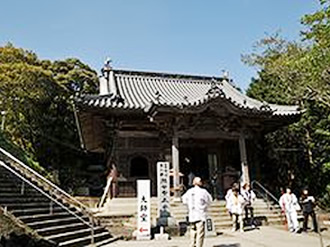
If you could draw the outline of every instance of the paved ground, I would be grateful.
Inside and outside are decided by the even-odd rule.
[[[224,232],[224,234],[216,237],[210,237],[205,239],[204,247],[269,247],[321,247],[319,235],[314,233],[302,234],[292,234],[283,230],[271,227],[262,227],[261,229],[242,233],[237,232],[233,233],[229,231]],[[157,241],[153,240],[149,241],[123,241],[121,240],[108,245],[108,247],[124,247],[133,246],[137,247],[141,246],[146,247],[178,247],[189,246],[189,241],[188,237],[176,237],[167,241]],[[323,239],[324,247],[330,247],[330,236],[329,232],[325,232]]]

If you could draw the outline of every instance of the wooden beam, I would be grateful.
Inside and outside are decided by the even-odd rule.
[[[249,172],[247,156],[246,149],[246,145],[244,131],[241,131],[239,139],[240,158],[241,160],[242,178],[242,185],[244,185],[246,183],[250,183],[250,179]]]
[[[179,167],[179,139],[175,133],[172,138],[172,166],[174,175],[173,178],[174,193],[174,197],[179,198],[180,196],[179,191],[176,189],[180,186]]]
[[[147,131],[129,130],[118,130],[117,134],[118,134],[119,137],[125,137],[123,138],[130,137],[153,137],[157,138],[159,136],[159,132],[157,131]]]

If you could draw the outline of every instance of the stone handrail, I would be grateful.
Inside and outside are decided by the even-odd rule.
[[[18,178],[23,182],[27,184],[43,195],[47,197],[49,199],[54,203],[61,207],[80,220],[85,224],[90,227],[91,225],[87,222],[80,216],[75,213],[62,203],[52,197],[51,195],[44,191],[32,182],[27,178],[18,173],[18,171],[16,171],[8,165],[6,164],[2,161],[0,161],[0,166],[4,167],[5,169]]]
[[[65,203],[72,205],[80,211],[84,213],[93,218],[93,215],[89,208],[69,194],[47,179],[15,157],[4,149],[0,147],[0,156],[2,160],[7,162],[8,165],[13,168],[21,174],[32,181],[37,183],[38,186],[42,188],[57,199],[61,200]]]

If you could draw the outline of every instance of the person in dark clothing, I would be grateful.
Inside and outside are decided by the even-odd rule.
[[[318,233],[318,228],[317,224],[316,215],[314,210],[315,204],[315,200],[313,196],[309,196],[308,190],[306,189],[305,188],[302,192],[301,198],[300,199],[300,203],[302,207],[303,217],[304,215],[303,230],[305,232],[307,232],[308,224],[308,217],[311,216],[313,221],[314,232]]]

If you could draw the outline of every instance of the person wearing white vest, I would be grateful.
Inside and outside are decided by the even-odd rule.
[[[225,196],[226,206],[226,208],[229,213],[230,217],[232,217],[232,215],[230,211],[230,206],[231,208],[229,201],[233,191],[235,190],[239,190],[239,186],[238,183],[233,183],[231,188],[227,190],[227,192]]]
[[[279,202],[282,209],[285,213],[288,225],[288,227],[291,233],[292,232],[297,233],[299,230],[299,224],[297,218],[297,213],[300,209],[297,198],[295,194],[291,193],[291,189],[287,188],[285,193],[280,197]]]
[[[188,206],[189,220],[191,228],[190,233],[190,237],[191,239],[190,243],[190,247],[202,247],[204,242],[205,230],[206,212],[208,207],[212,200],[212,196],[208,193],[206,189],[201,188],[202,182],[200,177],[195,177],[193,180],[194,187],[190,188],[182,197],[182,202]]]

